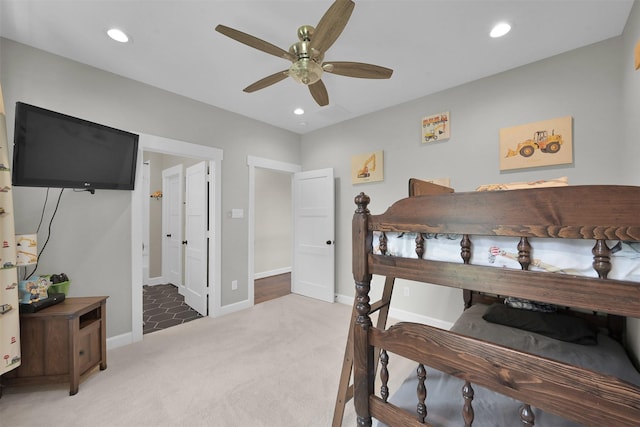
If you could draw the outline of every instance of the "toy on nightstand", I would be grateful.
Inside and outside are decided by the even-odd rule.
[[[39,277],[29,280],[24,280],[19,282],[19,299],[21,304],[30,304],[39,301],[48,297],[47,290],[50,284],[50,283],[45,277]]]

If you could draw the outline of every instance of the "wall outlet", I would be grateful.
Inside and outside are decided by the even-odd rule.
[[[233,290],[237,290],[238,288],[238,284],[237,280],[233,280],[231,283],[231,289]]]
[[[408,287],[404,287],[403,289],[404,295],[405,297],[409,297],[410,295],[410,288]]]

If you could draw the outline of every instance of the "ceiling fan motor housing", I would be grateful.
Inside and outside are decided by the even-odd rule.
[[[314,26],[305,25],[298,28],[298,37],[300,41],[293,44],[289,49],[290,53],[299,59],[291,65],[288,72],[289,76],[299,83],[306,85],[314,84],[321,79],[323,71],[322,66],[323,54],[319,51],[311,47],[311,38],[315,30]]]

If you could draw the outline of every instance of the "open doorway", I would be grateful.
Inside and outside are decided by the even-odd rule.
[[[293,242],[292,203],[291,177],[289,173],[263,168],[255,168],[255,230],[254,269],[255,273],[254,290],[254,303],[257,304],[289,294],[291,289],[292,246],[288,243]]]
[[[249,168],[249,226],[248,267],[249,272],[248,283],[248,304],[252,307],[255,303],[255,278],[254,274],[256,225],[255,223],[256,171],[261,168],[288,174],[291,180],[292,218],[292,229],[293,238],[290,244],[292,255],[291,292],[329,302],[335,302],[335,245],[334,231],[335,194],[334,172],[332,168],[302,172],[299,165],[248,156],[247,161]],[[274,244],[286,244],[283,242],[274,242]]]
[[[142,183],[143,160],[145,152],[150,152],[195,159],[204,160],[209,170],[208,196],[208,221],[209,225],[207,249],[209,262],[207,269],[209,284],[208,313],[212,318],[221,314],[221,243],[218,232],[221,222],[221,174],[222,150],[214,148],[146,134],[140,134],[136,183]],[[143,224],[144,206],[150,197],[149,190],[142,185],[137,185],[132,194],[132,220],[131,224],[132,234],[132,325],[131,342],[142,341],[143,333],[143,250]]]
[[[268,251],[269,245],[287,246],[289,255],[278,254],[279,260],[286,259],[290,262],[288,272],[282,270],[282,274],[291,274],[291,250],[293,246],[292,227],[291,219],[285,224],[279,224],[279,233],[283,234],[282,228],[288,225],[290,240],[283,242],[282,240],[269,242],[267,237],[256,238],[256,225],[258,220],[261,228],[266,227],[262,224],[269,219],[261,216],[259,220],[255,219],[258,214],[255,203],[261,203],[256,198],[257,190],[261,191],[261,196],[267,190],[261,187],[258,181],[262,178],[268,179],[279,185],[280,200],[287,197],[287,191],[280,186],[284,186],[283,180],[288,181],[289,219],[293,209],[291,204],[293,175],[301,170],[301,166],[252,156],[248,156],[247,161],[249,168],[249,236],[248,263],[249,269],[248,286],[249,290],[248,294],[250,306],[255,304],[255,287],[256,273],[261,273],[257,278],[267,277],[262,270],[270,271],[269,275],[279,272],[275,268],[266,266],[275,264],[261,256],[263,252]],[[264,216],[264,210],[259,214]],[[267,234],[261,232],[261,237]],[[256,265],[256,256],[259,261]],[[289,288],[291,283],[289,278]],[[258,250],[261,254],[257,255]]]
[[[143,184],[150,195],[146,200],[144,208],[146,214],[143,218],[143,334],[151,333],[187,322],[206,315],[206,294],[202,292],[197,293],[198,301],[194,301],[194,295],[187,289],[188,270],[193,263],[187,262],[192,258],[185,255],[189,252],[186,233],[189,208],[187,202],[192,206],[194,197],[186,197],[187,190],[185,172],[197,165],[204,164],[201,159],[145,151],[143,155],[144,175]],[[206,271],[198,275],[202,281],[206,282]],[[207,231],[203,229],[198,234],[204,235]],[[202,283],[202,290],[207,283]],[[201,196],[206,198],[206,193]]]

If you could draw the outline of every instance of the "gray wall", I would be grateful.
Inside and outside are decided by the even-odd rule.
[[[624,155],[620,156],[626,161],[625,170],[629,182],[637,185],[640,184],[640,174],[638,170],[638,159],[640,159],[640,115],[640,70],[634,70],[634,51],[636,44],[640,42],[640,1],[636,0],[624,32],[620,50],[622,73],[622,118],[621,125],[623,129],[622,148]]]
[[[627,61],[632,51],[622,49],[626,42],[619,37],[480,80],[305,135],[302,140],[302,165],[304,170],[334,166],[337,178],[336,223],[337,234],[336,263],[337,292],[343,295],[354,296],[350,256],[350,223],[355,206],[352,198],[362,190],[371,197],[370,210],[379,214],[393,201],[407,195],[407,180],[412,176],[423,179],[449,177],[452,187],[459,191],[470,191],[483,184],[546,179],[567,176],[570,184],[622,184],[639,183],[632,175],[637,173],[637,144],[630,151],[636,154],[632,161],[625,151],[637,140],[638,128],[625,131],[626,122],[637,121],[638,72],[623,80],[622,60]],[[573,117],[574,164],[501,173],[499,168],[498,145],[499,129],[569,115]],[[394,307],[442,320],[454,321],[463,308],[460,292],[433,286],[418,286],[406,281],[398,285],[410,287],[410,297],[405,297],[401,291],[394,294]],[[352,185],[350,177],[350,156],[384,149],[384,182]],[[447,141],[426,145],[420,144],[421,117],[449,110],[451,114],[451,138]],[[623,109],[624,93],[633,93],[635,113],[627,114]],[[376,281],[374,291],[380,292],[381,282]],[[637,3],[632,19],[638,20]]]
[[[634,70],[634,49],[637,43],[640,43],[640,1],[636,0],[624,32],[620,50],[622,71],[622,117],[621,124],[623,131],[621,143],[622,147],[619,154],[621,159],[621,168],[625,176],[625,182],[636,185],[640,185],[640,174],[638,166],[640,155],[640,70]],[[628,324],[630,330],[629,337],[631,341],[631,345],[635,352],[637,362],[640,358],[640,319],[632,319]]]
[[[248,209],[248,181],[247,156],[251,155],[294,164],[300,164],[300,148],[298,135],[137,82],[5,39],[0,39],[0,76],[7,110],[8,138],[13,139],[14,102],[22,101],[126,130],[159,136],[222,149],[225,153],[222,165],[222,211],[238,208]],[[94,295],[109,295],[107,332],[109,337],[131,332],[131,193],[126,191],[98,191],[93,195],[65,190],[53,225],[51,238],[38,268],[39,272],[66,272],[72,280],[71,296]],[[247,299],[247,253],[248,227],[246,219],[232,220],[222,215],[222,306]],[[17,233],[34,232],[41,214],[46,190],[22,187],[14,190]],[[50,216],[57,190],[52,192],[46,219]],[[39,242],[45,242],[47,227],[43,225],[39,234]],[[238,291],[231,291],[231,282],[238,279]]]

